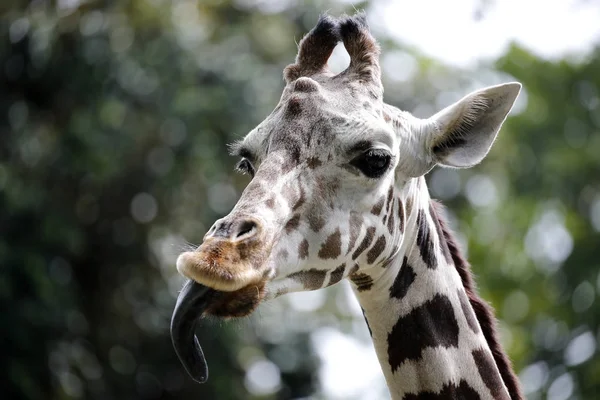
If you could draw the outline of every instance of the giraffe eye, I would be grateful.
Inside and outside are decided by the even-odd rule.
[[[357,168],[365,175],[370,178],[379,178],[386,172],[390,165],[391,161],[391,155],[386,151],[382,149],[372,149],[365,152],[352,160],[350,164]]]
[[[240,160],[236,166],[236,170],[244,174],[249,174],[253,178],[255,174],[255,170],[252,164],[247,158],[242,158],[244,159]]]

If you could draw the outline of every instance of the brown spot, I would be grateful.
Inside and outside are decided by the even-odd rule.
[[[289,255],[288,251],[285,249],[283,249],[278,252],[278,256],[277,258],[285,260],[287,260],[287,259]]]
[[[370,290],[373,284],[373,280],[372,277],[364,273],[355,272],[349,275],[350,280],[355,284],[358,291],[361,292]]]
[[[386,112],[383,112],[383,117],[385,122],[389,122],[391,119],[390,115]]]
[[[290,275],[289,277],[303,284],[304,288],[308,290],[314,290],[318,289],[322,287],[326,277],[326,271],[319,270],[315,269],[309,269],[311,270],[297,272]]]
[[[468,324],[471,329],[474,333],[479,333],[480,329],[479,330],[479,325],[475,316],[472,308],[466,295],[462,289],[458,289],[458,295],[463,313],[465,316]]]
[[[292,211],[296,211],[299,208],[304,204],[306,200],[304,187],[300,185],[300,195],[296,202],[295,203],[292,208]]]
[[[510,399],[504,385],[497,368],[490,354],[485,349],[480,349],[472,351],[472,354],[480,375],[483,381],[491,393],[493,398],[496,400],[510,400]]]
[[[307,165],[310,169],[314,169],[322,165],[322,163],[319,158],[315,157],[310,157],[307,161]]]
[[[443,386],[440,392],[423,391],[417,394],[407,393],[403,398],[403,400],[445,400],[450,399],[473,400],[481,400],[480,396],[475,389],[470,386],[465,380],[460,380],[458,386],[453,383],[450,383]]]
[[[285,155],[280,165],[282,174],[286,174],[299,165],[302,144],[299,139],[291,137],[286,137],[285,148]]]
[[[325,225],[325,221],[323,217],[317,212],[310,212],[307,217],[308,222],[311,229],[315,232],[319,232]]]
[[[341,265],[331,272],[330,279],[328,285],[329,286],[333,285],[339,282],[343,277],[343,276],[345,269],[346,264]]]
[[[404,232],[404,226],[405,218],[404,209],[404,205],[400,198],[399,200],[398,198],[398,217],[399,219],[398,224],[400,232]]]
[[[412,309],[410,313],[399,318],[388,335],[388,361],[393,373],[407,360],[418,361],[421,357],[423,351],[427,348],[443,347],[448,348],[453,347],[458,349],[459,339],[459,328],[452,304],[447,296],[437,293],[432,299],[425,302],[421,305]]]
[[[374,205],[371,211],[371,213],[375,215],[379,215],[380,214],[384,204],[385,198],[383,197],[381,197],[379,201]]]
[[[387,200],[386,205],[387,203],[387,208],[389,211],[393,197],[394,187],[392,186],[391,185],[388,191]]]
[[[432,234],[431,236],[431,231],[425,210],[419,209],[417,217],[417,238],[416,242],[423,260],[428,268],[432,269],[436,269],[438,264]]]
[[[389,217],[387,223],[388,230],[390,234],[393,234],[394,229],[395,215],[393,212],[393,209],[392,212],[389,213]]]
[[[377,240],[371,249],[368,251],[367,256],[367,260],[368,264],[373,264],[376,260],[381,254],[385,248],[386,246],[386,240],[384,235],[381,235]]]
[[[301,98],[296,96],[292,96],[289,100],[285,111],[287,116],[292,118],[297,116],[301,113],[302,109],[301,102],[302,104],[302,102]]]
[[[355,260],[369,247],[374,238],[375,231],[376,231],[375,227],[369,227],[362,241],[354,252],[351,259]]]
[[[338,257],[341,253],[341,233],[338,227],[334,233],[329,236],[323,244],[318,254],[319,258],[324,259],[334,259]]]
[[[390,288],[390,296],[398,299],[402,299],[405,296],[413,282],[416,277],[416,274],[413,269],[408,263],[406,255],[403,260],[403,263],[398,274],[395,279],[393,284]]]
[[[275,199],[276,198],[272,197],[267,200],[266,200],[265,204],[268,208],[273,209],[275,206]]]
[[[308,239],[303,239],[300,243],[298,247],[298,255],[300,259],[305,259],[308,257],[309,253],[309,244],[307,240]]]
[[[300,220],[300,215],[298,214],[296,214],[286,223],[285,228],[286,233],[290,234],[289,233],[298,228]]]
[[[363,218],[360,214],[356,213],[351,213],[349,220],[349,226],[350,234],[348,248],[347,253],[349,253],[353,248],[363,223]]]

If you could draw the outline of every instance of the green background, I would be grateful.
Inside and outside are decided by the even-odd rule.
[[[283,86],[282,69],[295,58],[296,42],[314,25],[321,10],[353,13],[353,6],[320,1],[288,2],[278,10],[252,1],[91,1],[67,8],[72,2],[2,0],[0,7],[0,393],[3,399],[291,399],[328,397],[318,373],[322,362],[313,332],[334,331],[367,340],[361,316],[349,311],[344,287],[329,288],[322,297],[280,299],[262,306],[256,316],[233,322],[206,321],[198,332],[212,372],[207,384],[199,387],[186,376],[172,348],[168,332],[170,316],[182,281],[173,267],[178,252],[198,242],[212,222],[229,211],[249,178],[233,174],[234,159],[227,155],[226,144],[243,136],[275,107]],[[434,170],[428,177],[432,196],[443,200],[475,271],[480,292],[497,310],[503,340],[530,399],[595,399],[600,388],[599,328],[600,158],[600,49],[576,60],[547,62],[514,45],[501,58],[468,70],[448,67],[378,33],[386,59],[382,60],[387,102],[424,117],[477,87],[516,79],[524,85],[522,96],[487,159],[473,170]],[[414,68],[409,80],[399,71],[409,64]],[[368,398],[379,398],[382,387],[377,386]],[[257,386],[257,375],[266,379],[266,386]]]

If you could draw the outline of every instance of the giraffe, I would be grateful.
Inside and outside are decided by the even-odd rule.
[[[295,291],[319,290],[348,278],[362,309],[392,399],[523,399],[518,380],[498,340],[492,308],[477,295],[469,267],[444,219],[442,207],[430,198],[424,175],[436,166],[466,168],[478,164],[487,154],[521,89],[520,83],[508,83],[476,91],[429,118],[422,120],[383,102],[378,44],[370,33],[364,13],[338,18],[321,16],[316,26],[301,40],[296,60],[283,71],[286,85],[278,105],[268,117],[240,141],[231,145],[231,153],[241,158],[236,169],[253,177],[230,214],[214,222],[198,248],[178,255],[177,270],[189,280],[179,296],[171,326],[175,350],[192,377],[203,382],[208,374],[200,346],[193,334],[195,322],[202,314],[228,318],[250,315],[261,302]],[[346,70],[335,75],[326,66],[334,48],[341,40],[352,60]]]

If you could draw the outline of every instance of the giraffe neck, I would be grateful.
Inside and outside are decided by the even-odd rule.
[[[393,399],[438,399],[455,398],[478,399],[510,399],[508,387],[516,391],[510,391],[514,398],[520,398],[518,386],[508,364],[509,379],[500,370],[498,361],[508,363],[497,342],[489,343],[490,335],[481,325],[491,329],[491,339],[496,340],[492,321],[480,321],[482,314],[474,310],[472,302],[481,302],[471,291],[470,271],[460,271],[445,237],[446,229],[439,221],[423,178],[413,179],[403,193],[397,193],[397,201],[406,208],[405,230],[398,255],[387,267],[375,266],[368,272],[373,282],[367,291],[359,285],[353,285],[371,333],[375,349]],[[494,357],[492,350],[501,352]]]

